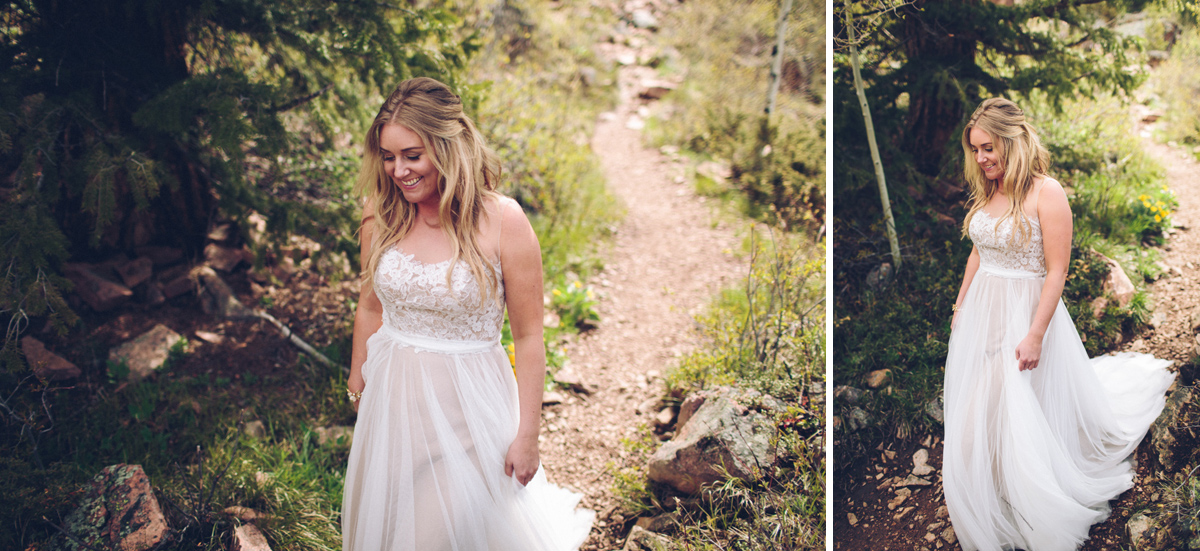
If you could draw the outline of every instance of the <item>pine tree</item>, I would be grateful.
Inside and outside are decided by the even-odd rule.
[[[13,0],[0,7],[0,196],[0,262],[5,263],[0,285],[0,309],[8,326],[1,363],[17,370],[16,338],[32,316],[45,316],[61,330],[75,318],[62,296],[70,284],[57,275],[64,260],[100,256],[146,244],[166,244],[195,251],[217,213],[237,217],[252,210],[265,214],[275,234],[297,229],[353,254],[353,205],[343,197],[332,196],[292,167],[291,158],[302,145],[329,150],[338,130],[358,132],[375,106],[400,80],[413,76],[433,76],[453,85],[474,44],[457,36],[454,16],[440,9],[417,9],[387,2],[360,0]],[[263,164],[251,177],[246,172],[248,158]]]
[[[1104,2],[1100,0],[1031,0],[1013,5],[974,0],[890,2],[873,0],[835,3],[835,9],[876,15],[876,27],[863,34],[869,42],[861,47],[867,58],[863,70],[872,106],[889,107],[898,148],[908,155],[921,173],[937,176],[955,150],[947,147],[966,116],[983,98],[1039,90],[1054,104],[1074,95],[1091,95],[1100,90],[1129,92],[1140,82],[1140,76],[1126,69],[1132,63],[1127,53],[1137,45],[1105,26],[1106,18],[1127,8],[1138,9],[1146,2]],[[840,70],[834,83],[842,100],[835,105],[835,117],[849,117],[855,104],[849,72]],[[835,36],[845,38],[844,17],[835,17]]]

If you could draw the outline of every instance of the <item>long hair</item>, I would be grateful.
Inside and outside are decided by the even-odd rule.
[[[1048,175],[1050,161],[1049,152],[1042,144],[1035,128],[1027,122],[1023,111],[1012,101],[1002,98],[990,98],[981,103],[972,115],[962,134],[962,144],[965,157],[964,168],[964,177],[968,185],[970,198],[968,211],[963,224],[963,235],[967,236],[967,230],[974,215],[986,205],[998,190],[1004,190],[1008,197],[1010,207],[1001,220],[1013,217],[1017,222],[1018,231],[1012,235],[1015,240],[1018,236],[1024,242],[1028,242],[1032,235],[1029,221],[1023,209],[1024,202],[1033,189],[1035,178]],[[973,128],[978,128],[991,136],[993,145],[999,152],[1000,164],[1004,167],[1003,182],[987,179],[981,167],[972,160],[970,133]]]
[[[399,124],[412,131],[420,138],[440,175],[436,186],[440,196],[438,218],[452,245],[451,263],[447,275],[447,285],[451,287],[451,275],[459,260],[464,260],[480,286],[481,296],[484,300],[498,298],[498,277],[490,262],[485,257],[477,240],[477,227],[484,213],[485,200],[495,195],[501,171],[498,157],[486,144],[477,128],[463,111],[461,99],[444,84],[431,78],[420,77],[403,81],[386,99],[368,130],[364,141],[362,163],[355,189],[374,208],[373,231],[370,255],[363,274],[365,284],[371,285],[382,253],[402,239],[413,228],[417,214],[416,205],[408,202],[384,169],[380,148],[381,129],[388,124]]]

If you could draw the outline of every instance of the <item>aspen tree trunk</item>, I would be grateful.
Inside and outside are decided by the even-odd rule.
[[[846,22],[851,52],[851,61],[855,87],[864,119],[870,151],[878,183],[887,232],[894,264],[897,271],[901,266],[901,259],[895,225],[887,190],[885,176],[876,141],[873,127],[873,123],[865,93],[860,71],[860,63],[850,8],[847,4],[846,9]]]
[[[792,7],[792,0],[783,0],[778,19],[776,33],[777,38],[773,53],[767,102],[765,113],[769,116],[775,111],[777,94],[782,76],[782,64],[787,22],[787,17]]]

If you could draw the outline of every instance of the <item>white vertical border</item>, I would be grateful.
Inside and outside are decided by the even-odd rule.
[[[833,252],[832,231],[833,197],[833,137],[832,133],[833,113],[833,89],[832,85],[833,69],[833,7],[832,0],[825,0],[826,16],[826,67],[825,71],[826,85],[825,101],[826,105],[825,139],[826,169],[825,192],[826,197],[825,234],[826,253],[825,264],[826,357],[825,376],[825,516],[826,551],[834,550],[833,531],[833,437],[831,424],[833,404],[833,278]]]

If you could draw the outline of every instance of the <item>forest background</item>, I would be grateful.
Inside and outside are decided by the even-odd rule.
[[[528,212],[542,243],[549,308],[561,322],[547,331],[550,389],[571,336],[595,321],[594,298],[583,286],[603,265],[604,240],[621,215],[587,142],[595,119],[615,102],[614,65],[598,57],[591,45],[609,35],[616,7],[578,2],[417,2],[401,6],[369,2],[147,1],[133,2],[6,2],[0,10],[0,241],[3,245],[0,309],[7,327],[0,360],[0,411],[3,421],[0,462],[0,548],[51,549],[88,480],[102,467],[119,461],[143,465],[177,530],[174,548],[225,548],[232,528],[247,520],[223,508],[237,503],[268,515],[257,519],[273,546],[286,549],[340,549],[338,513],[348,440],[324,431],[353,421],[344,393],[356,273],[358,205],[349,188],[358,169],[358,134],[397,81],[429,75],[454,86],[505,163],[504,187]],[[760,259],[742,287],[717,296],[700,321],[710,346],[682,359],[664,399],[677,404],[684,391],[731,383],[759,388],[790,402],[824,384],[824,316],[807,314],[823,300],[823,249],[812,246],[824,229],[824,42],[823,5],[795,1],[777,115],[763,118],[769,55],[781,2],[746,2],[739,18],[726,18],[721,2],[690,2],[666,56],[651,61],[664,75],[694,73],[647,124],[654,145],[680,148],[693,167],[714,159],[733,172],[727,178],[695,174],[696,190],[718,200],[727,215],[746,224],[744,255]],[[187,328],[212,325],[194,293],[152,307],[153,285],[138,288],[128,305],[101,312],[79,299],[64,272],[80,265],[108,268],[155,247],[181,251],[184,264],[204,262],[217,241],[244,254],[238,272],[227,277],[235,295],[286,323],[333,363],[297,353],[267,325],[225,321],[176,345],[167,364],[144,382],[130,380],[127,366],[108,360],[108,348],[163,319]],[[679,545],[705,548],[752,535],[805,548],[824,548],[824,485],[822,402],[779,415],[780,467],[754,486],[730,484],[694,504],[693,524],[679,531]],[[59,382],[34,376],[19,343],[33,335],[81,367],[79,379]],[[660,509],[667,496],[635,469],[620,471],[616,488],[632,519]],[[717,75],[739,75],[754,86],[722,87]],[[771,321],[788,330],[745,331]]]
[[[1152,111],[1164,119],[1153,138],[1191,151],[1200,141],[1196,103],[1197,81],[1183,69],[1197,63],[1197,10],[1192,2],[1097,2],[1093,1],[941,2],[834,2],[833,163],[833,374],[835,389],[833,419],[835,526],[849,530],[847,497],[860,483],[874,487],[882,450],[926,448],[941,435],[941,396],[951,312],[972,243],[961,236],[966,202],[962,172],[961,132],[966,119],[982,99],[1003,95],[1021,104],[1051,152],[1052,174],[1066,185],[1075,222],[1070,272],[1063,298],[1091,356],[1127,345],[1151,329],[1156,304],[1171,297],[1149,297],[1145,286],[1167,275],[1160,248],[1175,232],[1172,215],[1179,203],[1167,183],[1164,168],[1146,154],[1133,115]],[[1156,503],[1137,502],[1135,510],[1149,510],[1161,521],[1168,510],[1172,519],[1195,518],[1196,489],[1176,479],[1189,468],[1176,465],[1161,478],[1167,491],[1152,491]],[[870,108],[898,240],[891,244],[852,66],[852,41],[861,65],[863,97]],[[1104,283],[1112,268],[1107,258],[1118,262],[1137,289],[1131,300],[1121,304]],[[1181,386],[1194,384],[1195,352],[1176,359]],[[1170,421],[1172,435],[1191,426],[1187,412]],[[901,451],[901,468],[910,461]]]

